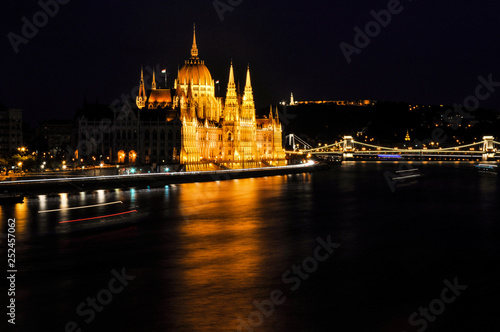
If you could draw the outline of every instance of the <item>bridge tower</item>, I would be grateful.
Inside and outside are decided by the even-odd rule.
[[[494,141],[493,143],[494,137],[492,136],[484,136],[483,139],[483,152],[482,159],[485,161],[489,159],[487,158],[493,158],[495,154]]]
[[[352,151],[354,148],[353,137],[351,136],[344,136],[344,141],[343,148],[344,152],[352,152]]]
[[[494,146],[493,142],[494,138],[493,136],[484,136],[483,139],[483,152],[488,153],[494,153]]]

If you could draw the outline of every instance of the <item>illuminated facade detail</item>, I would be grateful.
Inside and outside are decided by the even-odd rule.
[[[125,157],[126,155],[124,151],[122,150],[121,149],[118,153],[117,160],[118,163],[124,163],[125,161]]]
[[[135,163],[136,161],[137,153],[133,150],[132,149],[129,153],[129,162],[131,163]]]
[[[235,83],[233,65],[231,61],[229,72],[229,78],[225,98],[215,96],[215,83],[208,69],[198,55],[198,50],[196,42],[196,32],[194,31],[190,57],[179,71],[172,90],[166,88],[162,89],[157,87],[154,74],[150,92],[146,91],[142,68],[139,91],[136,101],[137,108],[152,112],[158,109],[165,109],[174,110],[181,123],[180,163],[185,165],[186,170],[195,170],[225,168],[244,168],[274,165],[286,165],[285,153],[282,147],[282,130],[277,111],[274,115],[271,109],[269,116],[257,120],[249,67],[247,69],[245,85],[243,94],[238,94]]]
[[[405,141],[411,141],[410,134],[409,136],[409,131],[407,130],[405,138]]]

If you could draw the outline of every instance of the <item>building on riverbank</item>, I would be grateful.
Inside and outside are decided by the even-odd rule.
[[[191,56],[179,70],[173,88],[161,87],[156,80],[156,74],[153,70],[151,85],[145,81],[142,68],[138,92],[134,104],[126,101],[121,109],[95,104],[86,104],[76,115],[76,158],[84,162],[89,158],[111,163],[128,164],[181,164],[186,171],[199,170],[235,169],[268,166],[281,166],[286,164],[285,153],[282,144],[282,129],[277,109],[269,111],[269,115],[257,118],[249,67],[247,69],[244,91],[240,93],[236,87],[232,61],[229,68],[229,80],[225,97],[216,96],[216,84],[204,62],[199,58],[195,32],[193,32],[193,43],[191,49]]]
[[[157,87],[154,72],[150,90],[146,88],[142,70],[139,92],[135,103],[144,115],[166,110],[170,115],[166,120],[178,118],[181,122],[181,146],[178,152],[179,162],[185,165],[187,170],[222,168],[243,168],[273,165],[286,165],[285,153],[282,147],[282,129],[277,110],[270,110],[268,117],[256,118],[254,101],[249,66],[247,70],[245,84],[243,93],[237,93],[232,62],[229,69],[229,79],[225,98],[215,96],[215,82],[204,62],[199,58],[195,30],[190,57],[179,71],[173,89]]]
[[[17,151],[19,147],[23,147],[22,110],[18,109],[11,109],[1,104],[0,105],[0,155],[9,156]]]
[[[84,103],[84,107],[77,112],[75,123],[75,135],[76,139],[75,156],[79,162],[84,164],[93,159],[100,162],[134,165],[149,164],[154,165],[179,164],[178,152],[181,145],[181,121],[167,110],[159,110],[155,112],[142,113],[138,108],[128,103],[114,112],[110,106],[96,103]]]

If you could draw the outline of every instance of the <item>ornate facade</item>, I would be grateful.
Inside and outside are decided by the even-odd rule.
[[[179,71],[173,89],[158,88],[153,72],[151,89],[146,89],[142,71],[139,92],[135,102],[142,114],[166,109],[170,117],[178,118],[181,123],[181,143],[178,162],[185,165],[186,170],[259,167],[273,165],[286,165],[285,153],[282,147],[282,129],[277,112],[271,110],[268,117],[256,118],[255,107],[249,67],[247,71],[244,92],[239,94],[236,88],[232,61],[229,70],[229,79],[225,98],[215,96],[215,83],[208,69],[198,55],[195,31],[190,57]]]

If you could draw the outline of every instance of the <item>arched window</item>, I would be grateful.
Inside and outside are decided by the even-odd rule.
[[[160,135],[160,139],[165,140],[165,132],[162,128]]]
[[[228,141],[231,141],[232,139],[232,135],[230,131],[228,134]]]
[[[121,139],[120,131],[117,131],[116,134],[117,139]]]
[[[126,132],[124,129],[122,132],[122,139],[126,139]]]
[[[135,130],[133,133],[133,139],[136,140],[137,138],[137,133]]]
[[[124,163],[125,161],[125,157],[126,155],[124,151],[122,150],[121,149],[118,153],[118,163]]]
[[[132,134],[130,130],[128,132],[128,136],[127,137],[129,140],[132,139]]]
[[[155,129],[153,132],[153,139],[156,140],[157,138],[157,133]]]
[[[132,149],[129,153],[129,161],[130,163],[134,163],[136,160],[137,155],[135,151],[133,150]]]
[[[172,138],[172,132],[170,129],[168,132],[168,139],[171,140]]]
[[[146,130],[144,136],[145,136],[145,140],[149,140],[150,136],[149,138],[150,134],[149,136],[149,132],[150,131]]]

